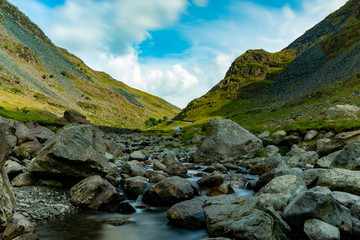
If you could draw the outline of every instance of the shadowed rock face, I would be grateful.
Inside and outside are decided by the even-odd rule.
[[[5,129],[5,126],[2,122],[0,125],[0,230],[4,229],[4,228],[9,222],[11,220],[15,205],[15,201],[7,175],[4,169],[4,165],[7,157],[11,150],[10,145],[8,141],[8,136],[4,129]]]

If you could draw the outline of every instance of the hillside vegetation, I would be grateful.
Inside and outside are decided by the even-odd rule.
[[[56,47],[42,31],[14,6],[4,0],[0,0],[0,104],[4,109],[0,114],[5,115],[17,116],[25,114],[37,119],[48,120],[54,120],[61,116],[65,109],[71,108],[83,113],[94,124],[122,127],[141,128],[145,127],[145,121],[150,118],[160,119],[165,116],[170,117],[176,115],[180,109],[164,100],[128,86],[105,73],[92,70],[79,58],[64,49]]]

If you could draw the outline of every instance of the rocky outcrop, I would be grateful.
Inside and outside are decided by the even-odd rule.
[[[223,162],[234,160],[238,160],[242,158],[249,158],[254,157],[259,154],[264,153],[264,149],[261,140],[257,137],[231,120],[225,119],[211,119],[206,125],[207,136],[194,156],[195,162],[204,162],[208,163],[220,161]]]
[[[321,174],[317,183],[318,186],[322,186],[327,187],[334,191],[341,191],[350,193],[360,195],[360,172],[358,171],[353,171],[345,169],[331,169]]]
[[[104,176],[114,167],[105,156],[106,147],[103,138],[103,133],[95,127],[91,125],[69,125],[60,130],[56,134],[41,151],[37,157],[30,163],[29,171],[35,175],[42,176],[57,177],[62,179],[71,178],[81,178],[96,175]]]

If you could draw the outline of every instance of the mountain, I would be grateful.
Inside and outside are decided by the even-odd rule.
[[[297,120],[308,120],[318,115],[327,107],[336,104],[360,104],[359,94],[354,94],[360,84],[360,2],[356,0],[350,0],[346,4],[309,30],[283,50],[276,53],[269,53],[263,50],[249,50],[234,61],[224,79],[203,96],[194,100],[174,118],[178,120],[185,121],[201,121],[214,117],[223,117],[232,119],[246,126],[272,125]]]
[[[54,45],[38,26],[29,20],[29,18],[6,0],[0,0],[0,104],[5,110],[0,110],[0,114],[8,116],[19,114],[27,115],[31,118],[43,120],[54,120],[62,115],[65,109],[71,108],[83,113],[92,123],[111,126],[124,127],[143,127],[145,121],[151,117],[157,119],[176,115],[180,109],[164,100],[128,86],[122,82],[116,80],[106,73],[96,71],[87,66],[82,60],[65,50]]]

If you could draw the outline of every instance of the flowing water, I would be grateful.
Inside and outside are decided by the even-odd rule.
[[[144,207],[141,201],[141,196],[137,200],[129,202],[137,209],[136,213],[129,215],[118,214],[89,211],[83,211],[78,214],[68,216],[50,221],[39,223],[36,228],[36,234],[43,240],[114,240],[118,239],[125,240],[157,240],[161,239],[172,240],[197,240],[209,237],[205,229],[199,230],[191,230],[179,228],[173,226],[167,225],[168,221],[166,215],[167,208],[162,208]],[[104,223],[103,220],[113,218],[118,218],[120,217],[129,217],[135,221],[131,223],[120,226],[114,226]],[[237,196],[245,196],[254,195],[253,191],[245,189],[234,189]],[[254,176],[244,176],[250,181],[254,180]],[[194,177],[187,179],[194,183],[198,178]],[[199,171],[191,170],[190,175],[194,174]]]

